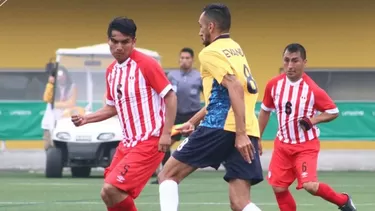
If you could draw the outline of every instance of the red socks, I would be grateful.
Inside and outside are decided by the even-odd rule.
[[[124,200],[117,204],[112,207],[107,207],[107,210],[110,211],[137,211],[137,209],[134,202],[133,198],[132,198],[129,196],[127,196]]]
[[[340,207],[344,205],[347,201],[348,200],[348,196],[344,194],[335,192],[331,187],[326,184],[322,183],[320,183],[317,191],[315,195],[320,197]],[[280,211],[296,211],[296,203],[293,197],[289,191],[289,190],[283,192],[275,193],[276,199],[277,200]]]
[[[322,183],[320,183],[317,191],[315,195],[318,196],[319,196],[327,201],[328,201],[339,206],[339,207],[344,205],[347,201],[348,200],[348,196],[344,194],[335,192],[331,187],[326,184]]]
[[[293,197],[289,191],[288,189],[287,191],[276,193],[275,192],[276,200],[277,200],[280,211],[296,211],[296,203]]]

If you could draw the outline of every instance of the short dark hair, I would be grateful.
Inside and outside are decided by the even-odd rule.
[[[219,3],[212,3],[214,4],[209,4],[204,7],[203,12],[206,14],[203,14],[215,22],[218,26],[222,32],[229,32],[231,25],[231,15],[229,9],[226,5]]]
[[[305,48],[300,44],[298,43],[292,43],[288,45],[284,48],[283,54],[287,51],[291,53],[301,52],[299,53],[304,61],[307,57]]]
[[[130,19],[126,17],[116,17],[110,22],[108,27],[107,34],[108,38],[110,38],[112,34],[112,31],[115,30],[120,32],[125,35],[127,35],[133,38],[137,37],[136,36],[136,33],[137,27],[133,19]]]
[[[181,53],[185,52],[190,54],[192,58],[194,57],[194,53],[193,49],[186,47],[184,48],[179,52]]]

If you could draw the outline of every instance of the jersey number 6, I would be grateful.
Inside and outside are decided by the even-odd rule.
[[[250,70],[244,63],[244,76],[246,77],[247,83],[247,89],[249,93],[254,94],[258,93],[257,86],[255,81],[252,76],[250,72]]]
[[[289,115],[292,113],[292,103],[288,101],[288,102],[285,103],[285,112],[288,116]]]

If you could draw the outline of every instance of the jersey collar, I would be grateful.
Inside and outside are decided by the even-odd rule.
[[[129,63],[135,55],[137,53],[135,49],[133,49],[131,53],[130,54],[130,55],[124,62],[120,64],[121,63],[116,62],[116,66],[115,64],[116,67],[120,67],[122,68],[127,67],[127,65],[131,63]]]
[[[230,34],[228,33],[224,33],[226,34],[222,34],[216,37],[212,42],[217,41],[215,40],[226,38],[230,38]]]

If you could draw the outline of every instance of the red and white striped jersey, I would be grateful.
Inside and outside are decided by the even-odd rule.
[[[107,83],[107,104],[116,107],[118,115],[123,131],[124,138],[123,142],[125,147],[134,147],[138,142],[147,140],[151,137],[160,137],[162,128],[163,128],[165,119],[165,103],[163,98],[172,88],[170,83],[161,67],[156,60],[134,49],[129,58],[121,64],[114,62],[107,68],[106,77]]]
[[[320,133],[319,129],[316,125],[311,129],[307,131],[303,131],[298,122],[301,118],[306,117],[310,118],[314,116],[319,112],[326,112],[331,114],[335,114],[339,112],[338,109],[333,101],[324,90],[319,87],[308,75],[304,74],[302,78],[296,82],[292,82],[287,78],[286,74],[282,74],[269,81],[266,87],[264,96],[261,108],[266,111],[275,111],[278,121],[278,127],[277,138],[284,143],[296,144],[319,138]]]

